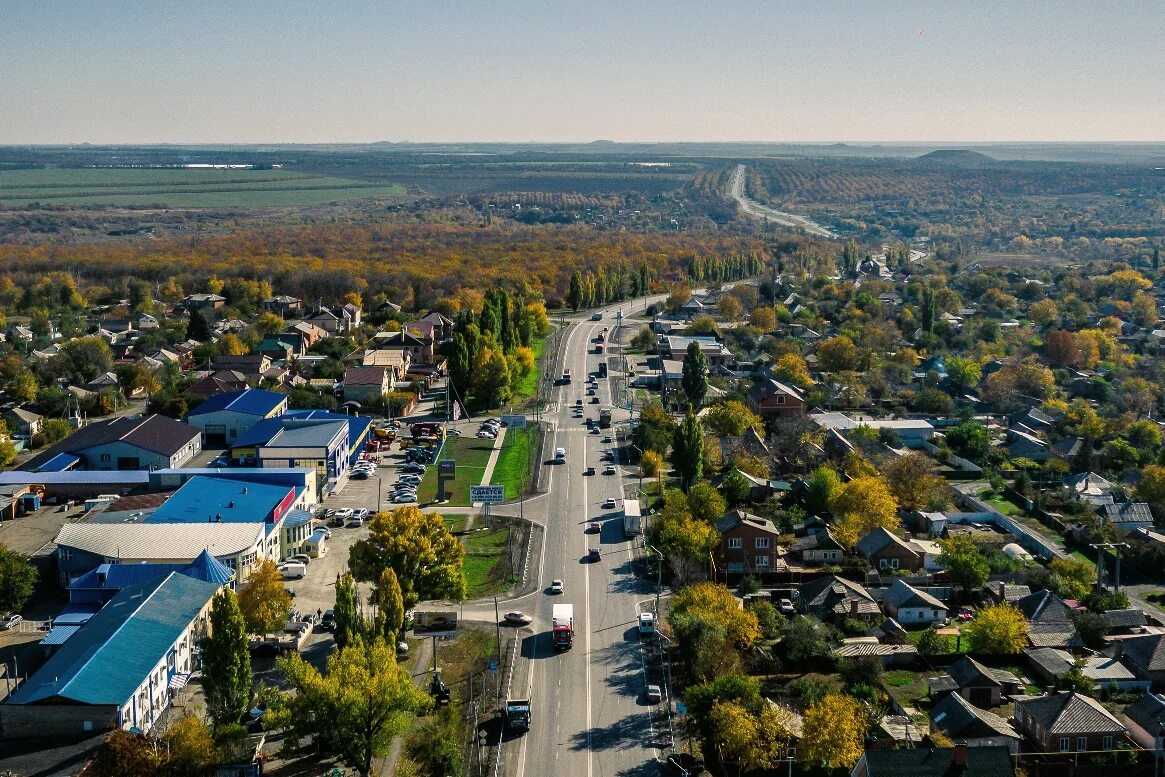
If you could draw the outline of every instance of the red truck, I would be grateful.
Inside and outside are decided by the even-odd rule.
[[[573,620],[573,604],[554,604],[552,614],[552,638],[556,650],[564,650],[572,648],[574,629]]]

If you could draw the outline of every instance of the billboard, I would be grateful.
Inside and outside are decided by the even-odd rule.
[[[502,415],[500,418],[502,424],[511,428],[524,428],[526,425],[526,419],[525,415]]]
[[[457,630],[458,613],[454,610],[446,611],[415,612],[413,624],[414,635],[420,637],[451,636],[455,634]]]
[[[504,486],[500,485],[475,485],[470,487],[470,497],[472,503],[497,504],[503,502],[505,498],[504,493]]]
[[[446,460],[438,462],[438,475],[444,477],[454,477],[456,473],[456,464],[455,460]]]

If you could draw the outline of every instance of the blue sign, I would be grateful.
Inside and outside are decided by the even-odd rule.
[[[496,660],[491,660],[489,663],[489,671],[492,673],[496,673],[497,669],[497,664]]]
[[[681,701],[676,701],[675,706],[677,714],[686,714],[687,710],[686,705]]]

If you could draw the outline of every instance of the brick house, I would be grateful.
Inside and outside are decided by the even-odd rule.
[[[880,570],[897,570],[902,569],[914,572],[922,568],[925,558],[925,554],[885,528],[879,527],[861,538],[854,548],[873,566]]]
[[[1125,726],[1098,701],[1073,691],[1037,697],[1022,697],[1016,700],[1014,717],[1018,729],[1045,752],[1111,751],[1116,743],[1127,739]]]
[[[804,398],[798,390],[774,379],[769,378],[761,381],[749,391],[746,400],[749,408],[762,417],[771,417],[797,416],[805,414],[805,403]]]
[[[732,510],[716,523],[721,537],[721,551],[726,571],[730,574],[763,574],[775,571],[778,565],[777,538],[781,535],[776,526],[769,520],[737,510]]]

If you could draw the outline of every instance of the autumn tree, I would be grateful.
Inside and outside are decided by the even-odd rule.
[[[716,583],[704,582],[683,588],[673,596],[668,616],[669,621],[683,643],[683,633],[691,631],[696,621],[709,624],[721,630],[730,641],[739,648],[749,648],[760,635],[759,624],[754,613],[741,607],[735,596],[724,586]]]
[[[1141,477],[1134,490],[1134,495],[1137,500],[1148,503],[1158,524],[1165,521],[1165,466],[1151,464],[1144,467],[1141,471]]]
[[[776,328],[777,322],[776,312],[773,307],[765,306],[760,306],[753,309],[750,315],[749,320],[750,325],[762,333],[767,333],[771,332]]]
[[[989,605],[979,610],[974,619],[963,628],[963,632],[968,638],[971,652],[1001,655],[1018,653],[1027,647],[1027,623],[1021,611],[1011,604],[1004,603],[995,605]]]
[[[862,755],[868,717],[861,705],[851,697],[838,693],[830,693],[806,710],[802,723],[802,734],[798,749],[798,758],[809,765],[822,766],[828,770],[839,768],[850,769]]]
[[[704,422],[709,431],[719,436],[731,437],[743,434],[746,429],[751,428],[759,430],[763,429],[762,419],[750,410],[744,403],[737,400],[725,400],[712,406],[705,415]]]
[[[238,723],[249,708],[253,682],[246,625],[235,594],[228,587],[215,595],[210,614],[210,635],[203,640],[203,683],[208,711],[216,727]]]
[[[940,509],[950,502],[949,487],[946,479],[934,473],[932,462],[926,455],[916,452],[912,452],[891,459],[882,466],[882,475],[900,508],[908,510],[929,510]]]
[[[114,729],[97,750],[85,773],[94,777],[124,777],[129,774],[138,777],[156,777],[164,760],[164,753],[159,752],[157,748],[140,733],[131,733],[122,729]]]
[[[163,770],[166,777],[201,777],[219,762],[220,755],[214,741],[211,731],[201,717],[187,712],[170,726],[162,737],[168,754]]]
[[[265,635],[278,631],[285,623],[291,608],[291,596],[283,585],[282,576],[274,562],[269,559],[264,559],[253,568],[238,592],[238,605],[249,633]]]
[[[383,635],[386,642],[391,645],[395,645],[400,635],[404,622],[405,611],[401,589],[395,573],[391,567],[386,567],[381,574],[376,587],[376,600],[379,612],[378,616],[383,622]]]
[[[663,457],[657,450],[647,449],[642,452],[639,464],[642,477],[647,478],[656,477],[661,471],[663,464]]]
[[[969,389],[977,386],[981,378],[981,365],[972,359],[957,357],[950,357],[946,362],[948,376],[955,385],[963,389]]]
[[[773,366],[773,374],[778,380],[803,388],[810,386],[814,383],[805,360],[800,354],[792,353],[785,353],[778,356]]]
[[[38,570],[27,555],[9,549],[0,542],[0,613],[18,612],[31,597],[34,591],[38,577]]]
[[[852,548],[860,538],[876,528],[883,527],[893,532],[901,529],[897,514],[897,501],[884,482],[876,477],[858,477],[840,486],[830,500],[830,510],[837,520],[834,534],[838,541],[847,548]]]
[[[278,665],[294,693],[287,695],[292,734],[298,740],[312,740],[319,751],[336,757],[365,777],[370,774],[373,760],[387,755],[394,737],[404,731],[412,715],[427,710],[432,703],[428,695],[414,685],[410,676],[396,660],[395,649],[379,638],[367,644],[359,640],[332,653],[323,674],[295,652],[279,659]]]
[[[854,371],[859,368],[859,355],[858,350],[851,338],[845,335],[838,335],[821,342],[818,348],[818,360],[823,370],[831,372]]]
[[[717,310],[721,317],[727,321],[737,321],[743,315],[743,307],[740,300],[734,296],[730,295],[725,295],[720,300],[717,306]]]
[[[705,579],[709,556],[716,551],[720,543],[720,536],[714,527],[707,522],[695,519],[686,508],[686,504],[684,509],[665,510],[650,523],[652,545],[662,552],[672,572],[673,584],[679,586]],[[675,492],[681,496],[683,492]]]
[[[466,583],[462,570],[465,548],[449,531],[439,515],[423,512],[415,506],[405,506],[392,511],[375,514],[370,524],[369,536],[353,544],[348,563],[358,581],[378,581],[383,570],[390,567],[395,572],[401,588],[405,609],[411,609],[418,601],[428,599],[446,599],[459,600],[465,597]]]
[[[680,478],[681,488],[686,492],[702,477],[704,450],[704,432],[694,413],[690,410],[675,431],[672,440],[672,462],[673,468]]]
[[[673,287],[664,304],[666,309],[670,312],[678,312],[692,297],[692,293],[691,288],[686,285],[681,284]]]
[[[714,732],[714,741],[721,754],[723,760],[734,762],[747,769],[774,769],[784,760],[791,740],[792,716],[786,711],[766,701],[751,709],[736,701],[718,701],[713,704],[710,714],[710,724]]]
[[[693,484],[687,495],[687,500],[692,516],[697,519],[711,524],[723,517],[727,507],[725,500],[721,495],[710,483],[703,482]]]
[[[1076,558],[1069,557],[1053,559],[1049,565],[1053,586],[1058,594],[1063,598],[1080,600],[1087,596],[1097,581],[1097,575],[1096,568],[1090,563]]]

